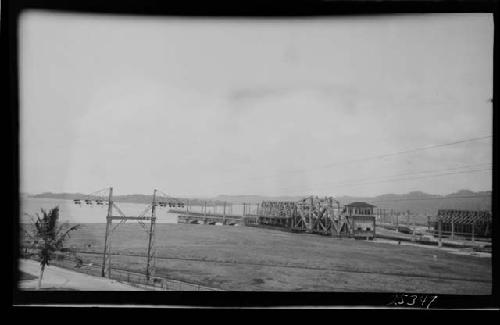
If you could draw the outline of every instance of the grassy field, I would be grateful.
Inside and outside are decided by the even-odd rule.
[[[338,239],[308,234],[295,234],[276,230],[248,227],[230,227],[184,224],[158,224],[156,236],[157,254],[156,275],[227,290],[246,291],[321,291],[406,292],[445,294],[491,294],[491,259],[472,256],[455,255],[436,248],[407,246],[348,239]],[[140,272],[145,270],[147,234],[138,224],[123,224],[112,233],[112,266],[117,268]],[[72,234],[67,244],[81,250],[78,254],[86,263],[101,264],[105,224],[82,224],[81,228]]]

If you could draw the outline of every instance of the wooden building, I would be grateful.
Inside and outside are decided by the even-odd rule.
[[[441,235],[445,237],[452,237],[450,238],[461,237],[471,238],[478,237],[484,237],[486,238],[491,237],[492,225],[492,214],[488,211],[455,210],[447,209],[440,209],[434,221],[431,221],[431,226],[433,226],[435,235],[439,235],[439,230],[441,230]]]
[[[345,205],[343,212],[351,223],[352,231],[352,236],[355,238],[360,238],[373,239],[375,236],[375,232],[376,222],[373,210],[375,206],[365,202],[352,202],[352,203]]]

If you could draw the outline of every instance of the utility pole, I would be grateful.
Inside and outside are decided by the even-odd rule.
[[[412,232],[413,237],[413,241],[417,240],[416,239],[416,232],[415,234],[416,230],[416,225],[415,216],[413,219],[413,234]]]
[[[440,217],[439,216],[438,227],[439,236],[438,243],[438,247],[442,247],[442,221]]]
[[[313,220],[313,212],[314,202],[314,198],[312,195],[310,198],[309,215],[309,225],[308,223],[307,227],[310,232],[312,230]]]
[[[102,277],[105,277],[106,273],[106,260],[109,255],[108,249],[109,245],[109,234],[110,228],[112,221],[112,211],[113,203],[112,199],[113,191],[113,187],[111,187],[109,191],[108,204],[108,210],[106,219],[106,223],[105,238],[104,247],[103,258],[101,274]],[[108,277],[110,272],[110,266],[108,262]]]
[[[223,226],[225,224],[226,210],[226,202],[224,202],[223,209],[223,217],[222,222]]]
[[[155,189],[153,194],[152,207],[152,217],[150,223],[149,240],[147,254],[146,280],[149,281],[152,272],[151,268],[152,258],[154,247],[154,236],[156,217],[156,194],[157,190]]]
[[[474,234],[475,236],[475,221],[473,221],[472,226],[472,240],[473,244],[475,240]]]

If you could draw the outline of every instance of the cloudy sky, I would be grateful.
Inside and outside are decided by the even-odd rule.
[[[21,191],[31,193],[48,191],[89,193],[113,185],[117,194],[150,193],[154,187],[176,196],[209,196],[223,194],[302,195],[372,195],[420,190],[435,194],[446,194],[460,189],[491,190],[492,138],[492,108],[493,20],[491,14],[451,14],[264,20],[111,17],[26,12],[20,22],[20,111]]]

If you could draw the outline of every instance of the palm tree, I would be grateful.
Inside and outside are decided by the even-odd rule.
[[[40,263],[41,267],[40,274],[38,281],[38,289],[41,289],[41,283],[46,265],[49,265],[50,260],[54,257],[54,253],[62,248],[65,241],[69,237],[69,233],[79,228],[80,225],[69,227],[68,223],[59,224],[59,208],[57,205],[48,212],[41,208],[42,218],[37,212],[35,221],[32,217],[34,227],[33,234],[27,234],[34,239],[35,246],[38,250],[38,255],[40,259]]]

